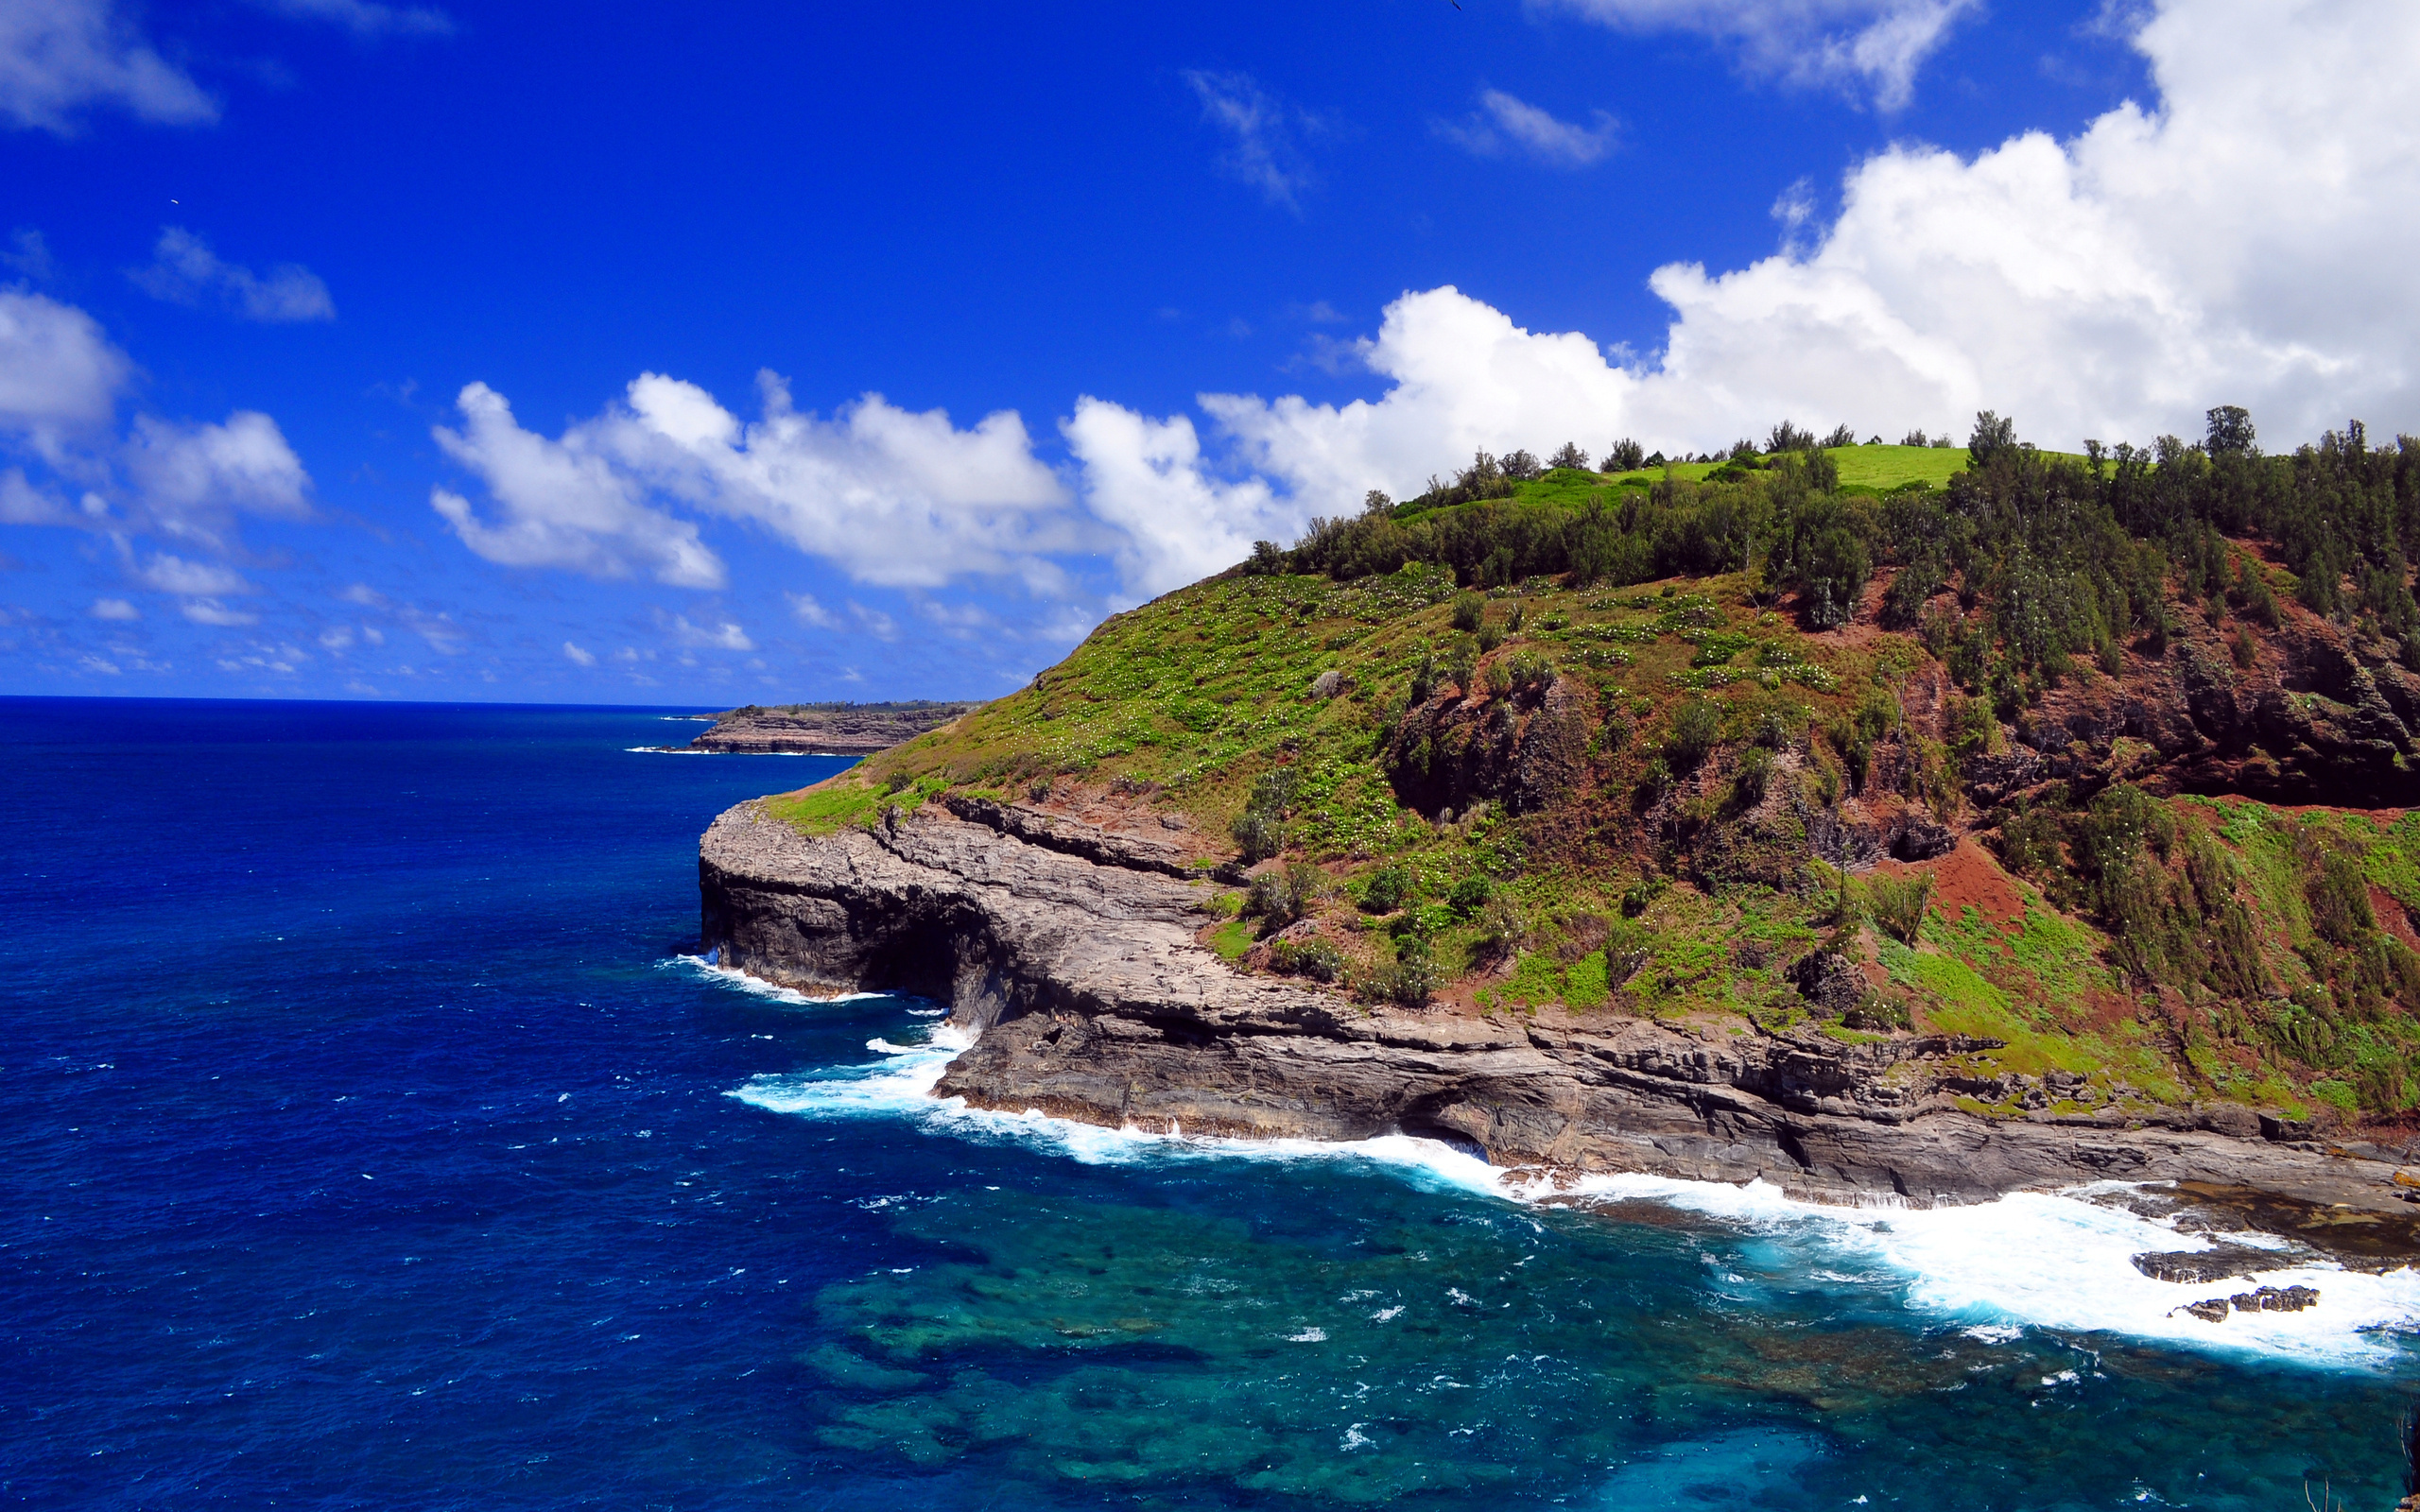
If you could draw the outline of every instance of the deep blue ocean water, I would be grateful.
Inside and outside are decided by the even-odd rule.
[[[1356,1152],[1225,1151],[930,1109],[913,1094],[937,1063],[933,1005],[885,996],[813,1005],[746,988],[693,962],[696,836],[721,807],[828,773],[836,761],[633,754],[694,731],[649,711],[10,699],[0,713],[0,1500],[38,1507],[1780,1507],[2011,1508],[2390,1506],[2401,1488],[2396,1426],[2420,1377],[2399,1332],[2355,1332],[2347,1316],[2392,1321],[2414,1299],[2408,1280],[2322,1277],[2325,1316],[2217,1348],[2160,1318],[2168,1296],[2122,1264],[2143,1220],[2054,1198],[1948,1215],[1813,1214],[1751,1193],[1634,1187],[1582,1209],[1515,1200],[1457,1156],[1398,1143]]]

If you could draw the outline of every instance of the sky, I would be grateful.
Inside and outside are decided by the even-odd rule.
[[[1322,6],[402,4],[374,0],[0,0],[0,695],[358,697],[688,704],[996,696],[1030,679],[1101,620],[1384,491],[1404,498],[1482,450],[1709,449],[1795,423],[1958,436],[1987,407],[2044,446],[2199,435],[2208,406],[2245,404],[2273,450],[2360,417],[2376,436],[2420,430],[2420,8],[2403,0],[1354,0]]]

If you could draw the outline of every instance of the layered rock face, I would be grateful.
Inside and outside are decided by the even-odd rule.
[[[1211,888],[1181,876],[1157,842],[1009,804],[925,810],[885,828],[807,838],[751,801],[721,815],[701,841],[702,943],[727,966],[812,992],[898,989],[949,1004],[952,1022],[979,1036],[938,1089],[984,1108],[1044,1112],[1099,1125],[1238,1136],[1346,1140],[1401,1131],[1473,1144],[1495,1163],[1738,1181],[1760,1177],[1801,1194],[1840,1200],[1880,1194],[1933,1202],[2098,1179],[2197,1181],[2253,1187],[2402,1231],[2412,1225],[2376,1151],[2312,1144],[2234,1106],[2171,1113],[2160,1126],[2101,1119],[1985,1120],[1957,1111],[1941,1058],[1975,1047],[1936,1036],[1849,1045],[1821,1035],[1711,1037],[1631,1017],[1489,1018],[1361,1007],[1340,995],[1233,971],[1196,940]]]

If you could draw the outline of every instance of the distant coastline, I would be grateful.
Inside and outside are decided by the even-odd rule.
[[[950,723],[980,703],[973,701],[917,701],[867,703],[834,702],[775,706],[745,706],[715,715],[712,727],[683,748],[700,752],[752,754],[869,755]]]

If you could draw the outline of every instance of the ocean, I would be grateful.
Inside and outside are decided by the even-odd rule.
[[[0,699],[0,1503],[43,1508],[2391,1508],[2403,1485],[2398,1422],[2420,1398],[2420,1281],[2314,1270],[2319,1308],[2209,1325],[2167,1311],[2207,1291],[2146,1280],[2125,1257],[2196,1244],[2114,1201],[2045,1194],[1944,1211],[1813,1209],[1767,1191],[1632,1179],[1550,1193],[1425,1141],[1253,1146],[1138,1136],[939,1105],[925,1094],[953,1049],[936,1004],[878,994],[818,1003],[740,980],[696,957],[696,838],[720,808],[838,770],[835,759],[653,754],[699,728],[647,710]]]

